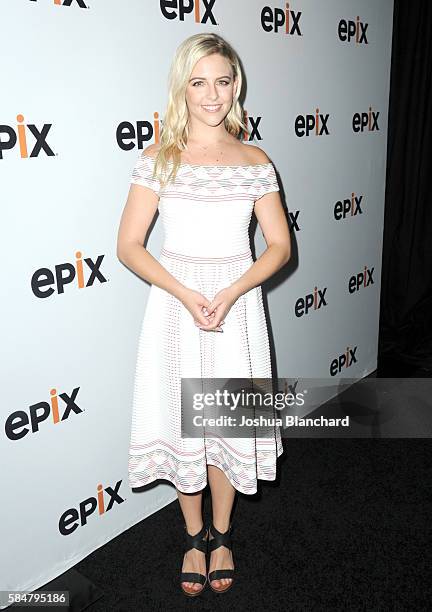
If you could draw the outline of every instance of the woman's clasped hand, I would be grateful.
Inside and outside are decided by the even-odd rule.
[[[191,314],[194,320],[195,325],[201,329],[207,331],[218,331],[223,332],[222,326],[225,322],[225,318],[238,297],[235,292],[231,287],[226,287],[218,292],[214,297],[212,301],[210,301],[197,291],[191,289],[187,289],[181,298],[181,301]]]

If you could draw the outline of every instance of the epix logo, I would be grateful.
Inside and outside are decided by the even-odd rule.
[[[324,115],[320,113],[319,108],[316,108],[315,114],[298,115],[295,120],[294,130],[296,135],[300,137],[313,135],[314,133],[316,136],[329,135],[327,124],[329,118],[329,114]]]
[[[54,5],[65,6],[71,6],[72,4],[76,4],[81,8],[86,9],[88,8],[84,2],[83,0],[51,0],[51,1]],[[39,0],[37,0],[30,0],[35,2]],[[44,0],[47,1],[49,0]]]
[[[31,286],[33,294],[37,297],[42,298],[47,298],[56,292],[59,294],[64,293],[65,286],[71,283],[76,279],[76,283],[79,289],[91,287],[97,279],[101,283],[107,282],[100,269],[104,255],[99,255],[95,262],[90,258],[86,258],[82,259],[82,255],[79,250],[76,254],[76,260],[74,264],[68,262],[56,265],[53,272],[50,268],[41,268],[35,271],[31,279]],[[87,281],[84,270],[84,262],[90,272]]]
[[[153,122],[147,121],[137,121],[135,125],[130,122],[124,121],[119,124],[116,131],[116,137],[119,147],[123,150],[129,150],[134,148],[136,143],[139,149],[143,148],[144,144],[153,139],[155,143],[159,143],[160,129],[160,124],[163,123],[159,118],[159,112],[153,112]]]
[[[17,118],[18,125],[14,127],[7,125],[0,125],[0,160],[3,159],[3,151],[13,149],[18,141],[21,158],[33,157],[37,157],[42,150],[49,156],[54,156],[54,153],[46,141],[47,135],[53,124],[44,124],[40,130],[35,124],[24,124],[24,116],[18,113]],[[31,134],[31,140],[35,139],[35,142],[30,142],[26,135]],[[29,146],[32,147],[29,155]]]
[[[80,388],[79,387],[74,389],[70,396],[65,392],[58,394],[56,388],[50,389],[50,401],[41,401],[29,406],[28,412],[21,410],[15,411],[8,416],[5,423],[5,431],[6,435],[10,440],[14,441],[22,439],[29,433],[35,433],[39,431],[39,424],[50,419],[55,425],[68,419],[73,414],[79,414],[84,411],[76,404],[76,397]]]
[[[166,19],[173,20],[178,18],[180,21],[184,21],[185,16],[193,12],[194,14],[194,22],[204,24],[210,23],[214,25],[218,25],[213,14],[213,11],[216,0],[160,0],[160,9],[163,15]]]
[[[274,8],[267,6],[263,7],[260,18],[262,28],[267,32],[275,31],[277,34],[281,29],[285,34],[302,36],[299,25],[299,21],[302,14],[301,12],[297,12],[290,10],[288,1],[284,9],[280,8]]]
[[[357,346],[352,349],[349,347],[347,347],[346,352],[340,355],[331,361],[330,368],[330,375],[334,376],[341,373],[342,369],[347,368],[351,366],[355,363],[358,363],[355,355],[357,348]]]
[[[315,287],[312,293],[308,294],[305,296],[297,299],[296,301],[294,310],[297,317],[301,317],[308,314],[311,311],[317,310],[326,305],[325,294],[328,288],[319,289]]]
[[[337,201],[334,206],[333,212],[335,220],[340,221],[338,220],[344,219],[348,216],[355,216],[358,214],[363,214],[361,207],[363,196],[357,196],[352,191],[351,198],[346,198],[346,199]]]
[[[358,291],[362,288],[367,287],[374,284],[373,276],[374,268],[370,269],[369,270],[365,264],[363,271],[357,274],[350,277],[348,283],[348,290],[351,294]]]
[[[366,35],[366,31],[369,24],[361,22],[359,16],[357,16],[355,21],[351,20],[341,19],[338,25],[338,35],[340,40],[344,42],[354,42],[357,44],[369,44]]]
[[[378,118],[380,113],[372,111],[372,107],[369,107],[368,112],[354,113],[352,121],[352,128],[354,132],[370,132],[379,131]]]
[[[70,535],[80,526],[86,525],[90,516],[96,512],[100,516],[111,510],[114,505],[123,503],[126,500],[120,496],[118,492],[123,480],[119,480],[113,489],[110,485],[104,489],[101,483],[97,485],[97,492],[95,496],[91,496],[79,503],[78,508],[70,508],[64,511],[59,520],[59,531],[61,535]]]

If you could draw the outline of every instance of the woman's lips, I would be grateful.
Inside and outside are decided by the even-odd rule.
[[[219,105],[202,105],[202,107],[205,111],[209,112],[213,112],[213,113],[217,112],[221,109],[222,105],[221,104]]]

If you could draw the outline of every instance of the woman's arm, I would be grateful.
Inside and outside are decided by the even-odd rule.
[[[123,211],[118,232],[117,245],[117,257],[123,263],[142,278],[163,289],[180,299],[186,289],[186,287],[167,271],[143,246],[148,231],[157,209],[159,197],[149,188],[135,184],[131,184],[126,204]]]
[[[267,248],[246,272],[229,287],[233,292],[236,299],[251,289],[261,284],[287,263],[291,256],[291,243],[289,229],[285,214],[282,205],[279,192],[269,192],[256,201],[254,210],[266,242]]]

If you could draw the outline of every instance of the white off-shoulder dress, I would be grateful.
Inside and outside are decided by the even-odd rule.
[[[159,479],[171,481],[180,492],[192,493],[203,489],[207,483],[207,464],[219,467],[238,491],[253,495],[257,490],[257,479],[276,480],[276,459],[283,451],[279,426],[275,425],[271,435],[239,438],[231,437],[181,437],[181,377],[244,378],[272,376],[268,334],[260,286],[253,288],[238,298],[224,319],[223,333],[200,330],[194,323],[192,315],[177,298],[153,284],[146,303],[138,344],[133,399],[129,462],[129,483],[131,488],[137,488]],[[164,241],[158,261],[185,286],[198,291],[211,301],[217,292],[233,283],[253,264],[248,231],[255,201],[267,193],[280,190],[272,162],[250,165],[212,166],[181,164],[174,182],[161,189],[160,182],[152,178],[154,158],[141,152],[132,171],[131,182],[152,189],[159,197],[158,209],[163,223]]]

